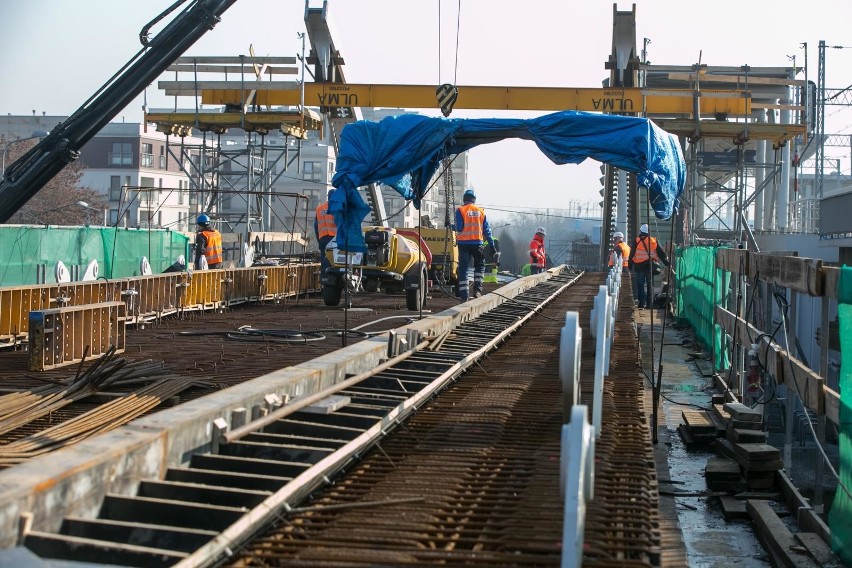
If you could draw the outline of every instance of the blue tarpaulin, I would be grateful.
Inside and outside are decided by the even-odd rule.
[[[365,250],[360,223],[369,211],[356,188],[372,183],[386,183],[418,207],[432,177],[445,157],[458,154],[476,146],[511,138],[531,139],[555,164],[577,164],[589,158],[635,173],[640,185],[648,187],[652,208],[659,219],[671,218],[685,183],[686,167],[677,139],[645,118],[564,111],[530,119],[449,119],[410,114],[388,117],[379,122],[361,121],[348,124],[342,129],[337,162],[337,172],[332,181],[333,186],[344,191],[334,191],[329,201],[329,211],[334,215],[338,230],[338,243],[352,251]]]

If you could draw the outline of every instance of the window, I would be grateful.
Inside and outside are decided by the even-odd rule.
[[[139,193],[139,197],[140,205],[145,206],[149,206],[155,199],[153,192],[147,190],[154,187],[154,178],[144,177],[140,177],[140,183],[141,189]]]
[[[178,205],[183,205],[184,203],[184,195],[185,181],[183,180],[178,180],[178,193],[177,197],[178,201]]]
[[[307,161],[303,163],[303,179],[313,181],[322,181],[322,171],[321,162],[313,161]]]
[[[328,164],[328,178],[326,178],[330,180],[333,178],[335,171],[335,162],[333,161],[329,161]]]
[[[121,198],[121,185],[120,176],[110,176],[110,182],[109,199],[112,201],[119,201]]]
[[[118,220],[118,209],[110,209],[109,214],[109,224],[110,226],[114,226],[117,224]]]
[[[109,164],[112,166],[132,166],[133,164],[132,148],[130,143],[112,143],[112,150],[109,154]]]
[[[153,167],[153,145],[150,143],[142,143],[142,149],[141,160],[140,165],[144,167]]]

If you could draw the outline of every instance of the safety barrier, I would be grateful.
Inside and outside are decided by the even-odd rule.
[[[126,307],[126,324],[132,324],[186,310],[206,310],[248,302],[279,299],[317,291],[319,287],[319,264],[284,265],[173,273],[88,282],[9,287],[0,288],[0,342],[12,343],[25,340],[29,329],[29,312],[36,311],[109,302],[123,302]]]
[[[122,302],[103,302],[97,303],[35,311],[29,313],[29,371],[41,371],[74,364],[89,356],[101,356],[114,346],[116,354],[123,352],[125,344],[125,328],[124,321],[126,305]]]

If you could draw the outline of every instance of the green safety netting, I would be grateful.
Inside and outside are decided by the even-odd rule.
[[[852,525],[849,521],[852,517],[852,501],[845,490],[852,490],[852,361],[847,357],[841,357],[839,385],[840,398],[839,421],[839,480],[841,485],[837,489],[829,515],[829,524],[832,536],[832,547],[836,554],[848,565],[852,565]],[[838,302],[838,313],[841,353],[852,354],[852,267],[842,266],[837,290]]]
[[[80,266],[80,277],[91,260],[98,260],[100,277],[119,278],[141,274],[140,262],[143,256],[148,259],[153,273],[160,273],[173,264],[179,255],[187,256],[189,238],[181,233],[167,230],[81,227],[47,227],[0,225],[0,286],[12,286],[38,283],[39,266],[44,265],[47,283],[55,282],[54,269],[58,261],[62,261],[67,267]]]
[[[696,338],[704,348],[714,352],[715,372],[728,367],[728,352],[722,328],[714,323],[714,311],[716,305],[722,305],[731,278],[730,273],[714,267],[717,247],[688,247],[675,249],[675,268],[677,276],[675,285],[674,306],[675,317],[687,321],[694,330]]]

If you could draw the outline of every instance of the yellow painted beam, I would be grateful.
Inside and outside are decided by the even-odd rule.
[[[693,116],[693,90],[581,88],[458,86],[459,95],[453,109],[530,110],[556,111],[569,110],[596,112],[639,113],[644,111],[649,115]],[[306,83],[305,88],[305,104],[309,106],[332,107],[371,107],[438,108],[434,85],[373,85],[316,83]],[[730,116],[745,116],[751,112],[751,100],[746,92],[738,91],[701,91],[701,115],[711,116],[721,113]],[[257,89],[254,104],[265,105],[299,105],[301,96],[297,89]],[[216,88],[206,89],[202,82],[199,86],[203,104],[241,104],[250,90]],[[166,94],[195,95],[195,91],[185,92],[181,90]]]

